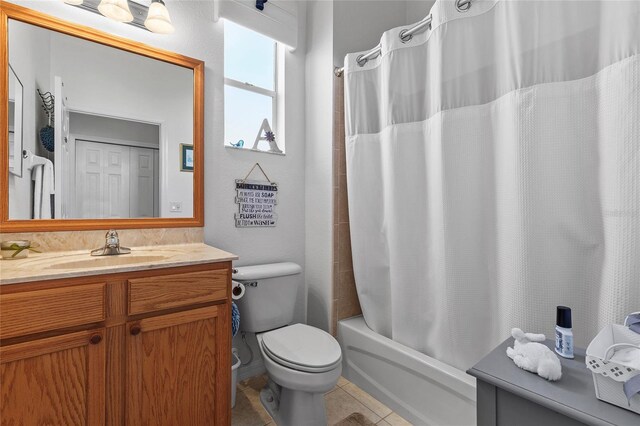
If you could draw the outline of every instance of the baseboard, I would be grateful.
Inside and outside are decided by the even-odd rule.
[[[265,374],[266,370],[262,361],[254,362],[246,366],[242,366],[238,368],[238,381],[246,380],[247,379],[258,375]]]

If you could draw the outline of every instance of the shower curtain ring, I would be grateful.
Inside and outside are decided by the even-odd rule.
[[[399,36],[402,42],[404,43],[408,42],[412,39],[413,35],[411,34],[406,35],[407,29],[402,29],[404,30],[400,31]]]
[[[364,54],[360,54],[356,59],[357,64],[361,67],[363,67],[368,61],[368,59],[364,58]]]
[[[465,12],[469,10],[471,6],[472,0],[456,0],[456,9],[460,12]]]

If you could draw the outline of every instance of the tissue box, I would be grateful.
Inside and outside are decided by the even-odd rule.
[[[609,361],[614,352],[615,344],[627,347],[634,346],[640,348],[640,335],[632,331],[626,326],[614,324],[603,328],[589,345],[586,351],[586,365],[592,373],[595,389],[596,397],[601,400],[640,414],[640,394],[634,395],[629,402],[623,390],[623,384],[632,377],[640,374],[639,370]]]

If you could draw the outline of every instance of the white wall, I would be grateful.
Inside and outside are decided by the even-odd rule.
[[[348,53],[367,50],[377,46],[384,31],[407,24],[407,13],[406,2],[402,0],[337,0],[334,6],[334,60],[336,65],[343,66],[344,56]]]
[[[151,45],[173,51],[205,61],[205,242],[240,255],[239,265],[284,261],[293,261],[305,267],[304,235],[305,205],[304,201],[305,179],[305,130],[304,42],[293,52],[286,53],[285,64],[286,85],[285,89],[286,109],[284,136],[286,143],[286,156],[282,156],[223,148],[223,22],[213,23],[213,1],[166,1],[176,32],[171,35],[158,35],[75,8],[57,0],[45,1],[30,1],[18,0],[13,2],[68,20]],[[279,201],[276,211],[279,217],[278,227],[259,229],[235,229],[233,217],[238,208],[234,201],[234,180],[245,176],[255,162],[259,162],[272,180],[279,183]],[[295,320],[305,321],[305,296],[304,279],[302,275]]]
[[[333,184],[332,179],[333,131],[333,66],[343,67],[343,58],[347,53],[366,50],[377,46],[384,31],[407,24],[407,3],[403,0],[313,0],[308,3],[307,24],[307,65],[306,69],[307,87],[307,115],[306,119],[307,135],[306,168],[306,238],[305,243],[307,288],[308,286],[307,319],[309,324],[328,330],[331,323],[333,294],[332,256],[333,250]]]
[[[434,0],[406,0],[406,24],[410,24],[415,23],[423,19],[429,14],[430,10],[435,2]]]
[[[396,27],[405,26],[418,22],[427,16],[435,1],[431,0],[336,0],[334,8],[334,60],[337,66],[343,66],[344,56],[348,53],[363,51],[373,48],[378,44],[383,33],[388,30]]]
[[[9,25],[10,36],[9,39],[9,62],[23,86],[23,149],[27,149],[37,155],[48,156],[39,141],[39,131],[46,123],[46,118],[41,106],[41,100],[37,93],[36,88],[44,92],[51,90],[49,83],[49,38],[40,33],[26,32],[24,26],[14,22]],[[14,219],[28,219],[32,217],[33,203],[31,182],[31,172],[23,166],[22,177],[9,174],[9,218]],[[53,154],[48,155],[53,159]]]
[[[308,3],[307,27],[306,90],[306,130],[307,134],[306,163],[306,236],[305,243],[307,294],[307,323],[328,331],[331,317],[332,289],[332,248],[333,222],[332,218],[333,204],[332,160],[333,150],[332,142],[333,116],[332,94],[333,90],[333,21],[334,3],[329,1],[317,0]]]
[[[246,265],[287,261],[292,261],[302,266],[304,273],[299,276],[300,287],[297,296],[294,322],[306,322],[305,251],[305,151],[306,147],[305,132],[305,62],[304,45],[299,41],[297,49],[292,53],[285,48],[285,86],[283,90],[285,113],[278,116],[278,128],[282,128],[281,121],[284,116],[284,140],[287,155],[283,156],[229,148],[223,149],[223,104],[216,104],[217,108],[212,115],[216,129],[216,147],[220,149],[214,164],[207,161],[208,183],[219,186],[216,192],[222,198],[206,197],[205,203],[207,222],[205,228],[205,240],[213,245],[238,254],[240,258],[236,265]],[[233,202],[235,194],[234,179],[244,178],[256,161],[260,164],[271,180],[278,183],[278,203],[276,208],[278,223],[276,228],[235,228],[233,216],[238,208]],[[248,339],[254,353],[254,360],[250,365],[241,367],[239,377],[244,378],[261,372],[263,367],[255,337],[251,334]],[[249,357],[239,334],[233,341],[233,345],[240,350],[240,356],[244,363]],[[220,40],[220,57],[222,57],[222,40]],[[217,98],[222,97],[222,86]],[[259,173],[251,176],[260,177]]]

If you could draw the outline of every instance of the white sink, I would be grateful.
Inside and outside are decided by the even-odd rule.
[[[156,255],[115,255],[113,256],[96,256],[84,259],[58,263],[48,266],[53,269],[80,269],[100,267],[125,265],[143,263],[165,260],[170,256]]]

